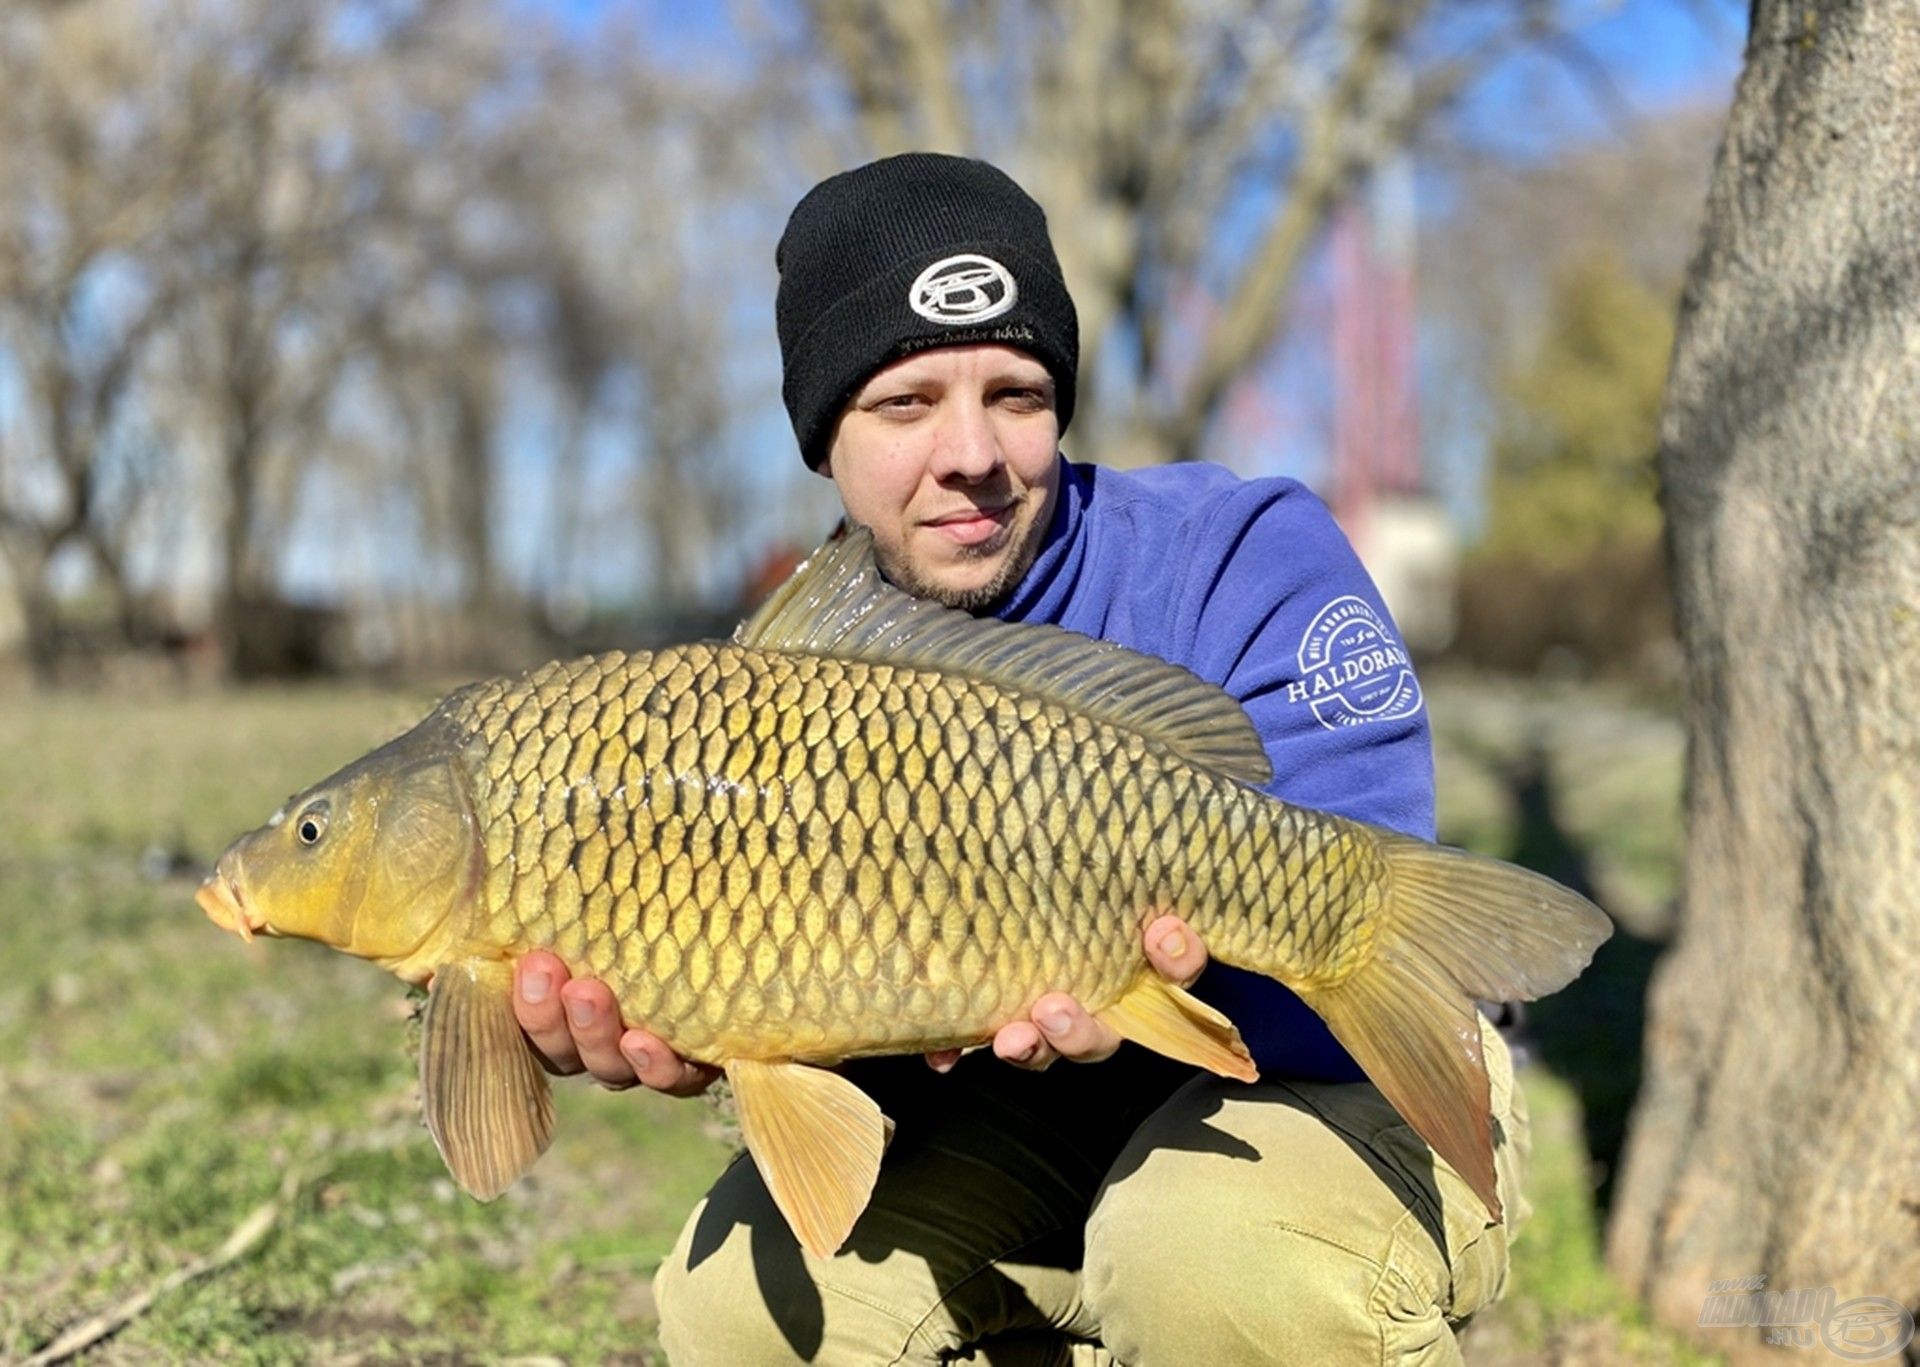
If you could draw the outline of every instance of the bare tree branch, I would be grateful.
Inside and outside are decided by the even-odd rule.
[[[1364,161],[1352,128],[1363,116],[1391,53],[1421,16],[1426,0],[1354,0],[1342,58],[1327,96],[1308,114],[1295,164],[1281,207],[1229,294],[1224,313],[1208,337],[1179,402],[1163,430],[1163,445],[1171,455],[1195,455],[1199,439],[1230,381],[1270,342],[1284,318],[1281,307],[1311,244],[1338,195]]]

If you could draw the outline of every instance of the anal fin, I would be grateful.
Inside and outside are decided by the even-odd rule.
[[[1250,1082],[1257,1080],[1258,1071],[1235,1025],[1225,1015],[1158,975],[1148,971],[1114,1003],[1093,1014],[1125,1038],[1162,1054],[1224,1076]]]
[[[421,1092],[427,1127],[458,1186],[481,1201],[490,1201],[514,1183],[549,1146],[554,1120],[549,1085],[512,1013],[510,965],[472,960],[440,966],[434,974],[425,1015],[421,1053]]]
[[[745,1143],[772,1197],[804,1249],[815,1257],[828,1258],[840,1249],[869,1200],[892,1127],[875,1102],[845,1077],[820,1068],[796,1063],[735,1060],[726,1064]]]

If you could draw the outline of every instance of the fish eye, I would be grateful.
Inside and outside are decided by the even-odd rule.
[[[314,804],[303,811],[297,820],[295,830],[297,837],[303,845],[310,846],[318,844],[326,834],[329,814],[327,804],[321,802]]]

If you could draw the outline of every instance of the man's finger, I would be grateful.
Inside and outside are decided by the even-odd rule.
[[[1062,1056],[1077,1062],[1096,1062],[1111,1056],[1119,1047],[1122,1038],[1113,1028],[1092,1018],[1074,998],[1062,993],[1055,993],[1041,998],[1035,1005],[1031,1016],[1050,1047]]]
[[[656,1035],[641,1029],[631,1029],[622,1034],[618,1042],[620,1052],[640,1082],[653,1090],[680,1097],[692,1096],[707,1089],[719,1075],[719,1070],[708,1065],[684,1060]]]
[[[1209,962],[1207,950],[1197,934],[1178,916],[1166,915],[1158,918],[1147,927],[1144,937],[1147,955],[1154,968],[1164,977],[1183,987],[1190,986],[1196,981]]]
[[[522,957],[515,966],[513,1003],[516,1017],[546,1069],[560,1076],[582,1072],[583,1065],[567,1023],[561,992],[570,979],[565,965],[550,952],[535,950]]]
[[[996,1056],[1017,1066],[1037,1071],[1044,1069],[1058,1058],[1058,1054],[1048,1043],[1036,1025],[1031,1020],[1018,1020],[1004,1026],[994,1035],[993,1048]]]
[[[639,1079],[619,1047],[623,1029],[618,1006],[608,988],[595,979],[576,979],[567,983],[561,993],[569,1030],[581,1061],[594,1078],[604,1086],[618,1089],[633,1086]]]

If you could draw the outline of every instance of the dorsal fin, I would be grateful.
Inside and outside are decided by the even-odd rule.
[[[883,579],[874,562],[870,532],[858,527],[820,547],[732,636],[738,645],[933,669],[960,674],[1031,693],[1155,740],[1191,763],[1257,787],[1271,779],[1271,767],[1258,734],[1241,705],[1222,690],[1175,664],[1062,629],[981,618],[908,594]]]

